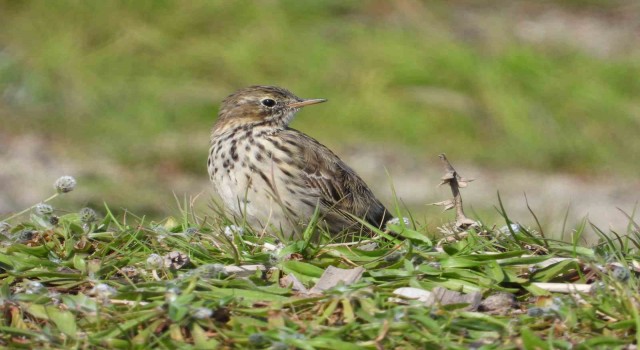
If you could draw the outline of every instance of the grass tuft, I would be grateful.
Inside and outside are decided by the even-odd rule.
[[[12,348],[73,347],[143,348],[262,348],[285,349],[465,348],[483,346],[491,348],[620,348],[635,341],[639,322],[637,290],[639,286],[638,235],[633,222],[627,234],[598,232],[601,239],[595,247],[580,246],[580,238],[587,221],[571,233],[571,243],[550,239],[524,225],[513,223],[500,203],[506,227],[498,228],[481,225],[446,237],[401,219],[389,232],[370,227],[376,234],[366,238],[366,245],[349,243],[327,236],[313,221],[301,240],[284,241],[252,230],[213,211],[212,217],[202,217],[193,211],[195,199],[184,199],[178,202],[178,215],[156,223],[128,212],[116,217],[106,204],[103,217],[93,211],[89,221],[85,212],[60,215],[54,224],[37,215],[12,217],[0,248],[0,344]],[[407,287],[430,291],[440,288],[465,294],[479,292],[484,300],[479,309],[467,309],[468,304],[430,305],[397,296],[398,289]],[[281,284],[281,277],[292,275],[307,289],[317,283],[328,265],[346,269],[362,266],[366,270],[360,280],[350,284],[339,284],[319,294],[306,294]],[[513,299],[505,308],[493,308],[483,303],[501,292]],[[574,291],[586,285],[590,292]],[[245,271],[231,269],[241,265]],[[563,287],[568,293],[556,292]]]

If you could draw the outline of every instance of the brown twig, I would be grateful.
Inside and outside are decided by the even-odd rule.
[[[466,179],[461,177],[456,171],[446,157],[445,154],[440,154],[439,157],[445,169],[445,175],[441,178],[442,182],[438,185],[443,185],[448,184],[452,190],[453,199],[432,204],[435,205],[444,206],[444,210],[456,209],[456,219],[455,226],[459,229],[466,229],[477,224],[477,222],[466,217],[463,208],[463,202],[459,189],[467,186],[469,182],[473,181],[473,179]]]

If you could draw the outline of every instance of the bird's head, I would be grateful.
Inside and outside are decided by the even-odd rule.
[[[232,125],[266,125],[283,128],[287,126],[301,107],[327,101],[324,99],[303,99],[296,96],[288,90],[273,86],[253,86],[240,89],[223,100],[214,129],[225,128]]]

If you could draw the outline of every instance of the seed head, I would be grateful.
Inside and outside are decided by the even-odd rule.
[[[195,309],[191,311],[191,313],[194,318],[199,319],[210,319],[213,314],[213,310],[204,307],[200,307]]]
[[[269,340],[266,336],[261,333],[252,333],[248,338],[249,344],[253,345],[254,346],[259,346],[264,345],[269,342]]]
[[[614,266],[612,270],[612,276],[616,279],[622,282],[624,282],[628,281],[631,276],[630,270],[622,266]]]
[[[82,208],[79,212],[81,222],[85,224],[90,224],[96,221],[97,219],[97,214],[93,209],[86,207]]]
[[[521,226],[520,225],[516,223],[513,223],[508,226],[503,226],[499,231],[504,234],[508,235],[512,234],[511,233],[512,230],[515,234],[516,233],[520,232],[521,228]]]
[[[156,234],[157,235],[156,238],[158,241],[158,242],[162,242],[164,240],[171,234],[169,230],[167,230],[164,226],[160,225],[156,225],[152,227],[152,229]]]
[[[41,282],[35,281],[28,281],[25,286],[25,293],[28,294],[39,294],[45,290],[44,286]]]
[[[540,317],[544,315],[545,313],[545,312],[542,308],[538,307],[532,307],[527,310],[527,314],[531,317]]]
[[[409,218],[404,217],[400,218],[395,217],[395,218],[390,219],[387,223],[387,225],[401,225],[401,221],[403,225],[404,226],[410,226],[411,222],[410,222]]]
[[[164,259],[160,255],[153,253],[155,254],[150,254],[148,258],[146,260],[146,265],[147,269],[159,269],[163,268],[164,264]]]
[[[50,298],[52,303],[56,306],[58,306],[61,302],[61,293],[54,291],[49,291],[48,293],[48,297]]]
[[[0,234],[6,236],[8,235],[11,229],[11,225],[6,222],[2,221],[1,223],[0,221]]]
[[[67,193],[73,191],[75,188],[77,183],[74,177],[70,176],[62,176],[55,181],[54,186],[54,187],[58,193]]]
[[[49,217],[49,222],[50,224],[56,226],[54,225],[58,225],[59,221],[59,217],[55,215],[53,215]]]
[[[110,297],[117,293],[116,289],[104,283],[99,283],[94,286],[89,292],[89,294],[94,296],[105,305],[110,304]]]
[[[181,293],[180,289],[174,286],[170,286],[167,290],[165,294],[165,300],[167,303],[171,303],[175,302],[175,301]]]
[[[239,226],[234,225],[224,226],[224,233],[229,239],[233,239],[234,235],[242,236],[244,232],[244,228]]]
[[[181,252],[177,251],[172,251],[164,256],[164,266],[172,270],[177,270],[190,263],[189,257],[185,254]]]
[[[125,266],[121,268],[120,268],[118,272],[121,276],[126,277],[131,279],[136,277],[140,274],[139,269],[134,266]]]
[[[168,229],[161,225],[154,225],[152,228],[152,229],[156,234],[161,235],[166,235],[170,234],[170,231]]]
[[[36,235],[37,235],[37,231],[26,229],[21,231],[20,231],[14,236],[18,242],[23,243],[33,240]]]
[[[53,212],[53,208],[51,205],[44,203],[40,203],[36,205],[34,209],[36,214],[37,215],[41,217],[49,217]]]

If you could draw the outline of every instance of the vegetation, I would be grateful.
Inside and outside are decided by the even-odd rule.
[[[585,221],[576,228],[546,233],[543,226],[512,222],[505,207],[498,209],[505,226],[487,221],[466,230],[422,225],[412,219],[353,244],[323,234],[315,241],[313,224],[299,239],[281,241],[226,218],[201,195],[180,203],[179,211],[171,208],[166,178],[201,177],[204,181],[208,133],[220,100],[237,88],[254,84],[281,85],[304,97],[327,97],[331,102],[305,111],[293,124],[334,148],[379,144],[408,149],[417,162],[441,152],[462,160],[498,169],[519,168],[591,174],[634,176],[639,159],[640,53],[632,18],[640,18],[640,9],[631,1],[566,0],[558,2],[378,1],[127,1],[0,1],[0,141],[30,133],[46,140],[48,151],[83,164],[79,180],[85,194],[74,201],[75,178],[61,178],[56,184],[56,194],[18,214],[0,216],[0,346],[11,348],[332,349],[446,348],[454,349],[629,349],[640,340],[639,296],[640,228],[630,213],[628,232],[604,232]],[[429,293],[440,288],[466,296],[480,295],[484,303],[429,303],[409,298],[400,288]],[[365,269],[361,278],[310,294],[304,291],[315,287],[329,267]],[[592,248],[580,245],[588,227],[601,238]],[[580,39],[576,28],[597,28]],[[496,296],[505,297],[497,307],[486,302]]]
[[[128,171],[128,184],[119,183],[100,172],[86,175],[85,182],[101,193],[125,193],[107,199],[131,209],[149,209],[134,199],[148,198],[150,202],[167,202],[171,191],[156,191],[164,176],[203,175],[209,131],[221,99],[239,87],[255,84],[273,84],[287,87],[301,96],[329,98],[330,103],[305,110],[293,125],[335,148],[376,143],[405,145],[419,161],[444,151],[458,159],[496,168],[510,167],[590,173],[633,174],[640,159],[637,116],[640,94],[640,64],[634,31],[610,33],[612,28],[634,28],[626,19],[639,17],[633,1],[498,2],[471,5],[464,1],[318,1],[291,0],[256,3],[244,1],[134,1],[96,1],[80,4],[73,1],[0,1],[0,87],[5,101],[0,113],[4,125],[11,125],[11,134],[32,133],[46,137],[55,149],[79,160],[111,159]],[[566,30],[544,25],[544,19],[557,13]],[[538,21],[545,31],[541,40],[534,36]],[[88,200],[98,205],[104,198],[96,196]],[[583,27],[596,29],[596,33],[576,31]]]
[[[214,349],[218,348],[321,349],[439,348],[456,349],[629,349],[625,346],[639,340],[638,284],[640,237],[637,224],[626,234],[602,235],[599,244],[590,249],[577,245],[585,225],[570,232],[570,243],[545,238],[542,230],[529,229],[512,223],[505,213],[506,228],[498,229],[481,226],[444,236],[402,223],[391,226],[391,231],[376,231],[376,237],[356,245],[325,237],[318,242],[310,239],[315,229],[312,224],[301,240],[279,242],[272,237],[248,229],[221,216],[203,217],[192,211],[191,203],[184,201],[180,215],[155,223],[128,213],[117,219],[105,205],[103,217],[90,208],[58,216],[60,211],[43,202],[30,209],[30,219],[9,218],[18,224],[0,223],[5,242],[0,249],[0,345],[12,348],[123,348]],[[481,309],[469,309],[469,303],[427,304],[399,292],[403,286],[424,292],[440,288],[484,297]],[[365,270],[361,279],[323,290],[307,292],[331,265],[347,269],[360,266]],[[559,282],[569,294],[550,293],[540,282]],[[232,267],[257,264],[263,267],[244,273]],[[487,303],[489,296],[506,296],[506,301]],[[589,286],[589,292],[579,289],[580,284]]]

